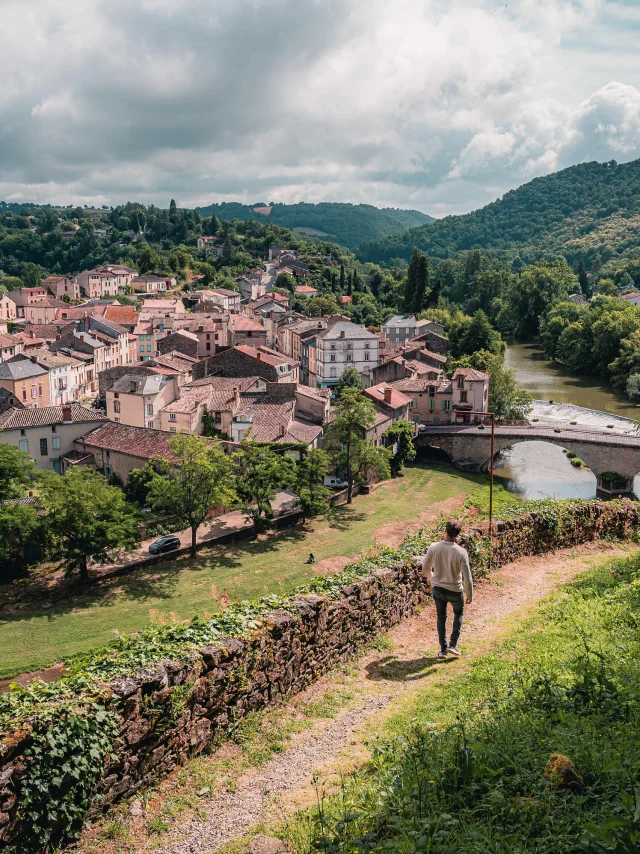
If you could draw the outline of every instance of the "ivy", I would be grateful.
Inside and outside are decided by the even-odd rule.
[[[112,742],[118,731],[115,715],[94,703],[80,712],[61,710],[41,717],[31,737],[31,745],[23,752],[28,761],[27,772],[21,783],[18,811],[24,830],[18,840],[6,849],[11,854],[33,854],[51,849],[78,836],[87,815],[96,786],[104,773],[105,759],[112,753]]]

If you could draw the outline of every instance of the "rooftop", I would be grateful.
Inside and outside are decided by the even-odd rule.
[[[335,323],[324,330],[318,332],[318,338],[325,340],[332,340],[342,338],[354,338],[378,341],[378,334],[370,332],[363,327],[348,321],[341,320]]]
[[[110,392],[143,395],[149,395],[157,393],[172,380],[166,374],[154,373],[148,375],[126,374],[118,379],[109,390]]]
[[[384,327],[403,328],[414,328],[417,322],[415,315],[395,315],[387,320],[383,325]]]
[[[472,368],[457,368],[453,375],[453,380],[462,375],[467,381],[485,381],[489,380],[489,374]]]
[[[7,362],[0,364],[0,380],[6,380],[15,381],[48,374],[47,370],[39,365],[34,363],[30,359],[26,359],[15,362]]]
[[[377,385],[371,388],[365,389],[364,393],[375,401],[376,403],[383,404],[394,409],[397,409],[408,406],[412,401],[411,399],[389,384]],[[385,393],[389,397],[388,401],[385,397]]]
[[[0,429],[5,430],[47,426],[63,423],[63,406],[52,406],[26,409],[12,408],[0,415]],[[83,423],[107,420],[105,413],[98,410],[89,408],[77,403],[67,404],[71,412],[71,421],[65,423]]]
[[[93,430],[83,437],[82,441],[85,446],[127,454],[142,459],[150,459],[158,455],[170,460],[174,459],[167,442],[174,435],[169,432],[126,425],[110,421]]]

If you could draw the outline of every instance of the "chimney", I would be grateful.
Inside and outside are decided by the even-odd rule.
[[[261,359],[261,354],[258,350],[257,352],[257,360],[260,361]]]
[[[32,339],[35,338],[35,334],[33,330],[32,331],[31,329],[30,336]]]
[[[384,390],[384,399],[385,403],[390,404],[391,404],[392,394],[393,392],[392,388],[385,387]]]
[[[31,359],[32,363],[37,364],[37,359],[34,355],[30,356],[30,361]]]
[[[72,422],[72,409],[70,405],[62,405],[62,422],[67,423]]]
[[[134,394],[137,390],[137,383],[135,380],[131,380],[130,383],[130,392]]]
[[[233,400],[234,406],[236,409],[239,405],[240,401],[240,397],[239,388],[237,387],[233,387]]]
[[[286,434],[286,427],[285,425],[281,425],[280,432],[280,434],[283,438]]]

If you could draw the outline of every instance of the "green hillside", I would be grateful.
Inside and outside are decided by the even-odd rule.
[[[626,164],[588,162],[534,180],[506,194],[500,199],[469,214],[446,217],[426,226],[421,226],[360,248],[363,260],[382,262],[395,258],[409,258],[413,248],[417,247],[434,257],[447,258],[460,251],[476,249],[492,250],[503,257],[519,257],[526,262],[544,258],[552,259],[564,256],[572,263],[583,258],[587,264],[598,254],[604,263],[615,255],[628,256],[634,249],[640,251],[640,159]]]
[[[202,217],[215,215],[222,220],[232,219],[270,221],[277,225],[314,236],[328,239],[354,249],[364,243],[382,240],[392,234],[432,222],[433,218],[419,211],[388,208],[380,209],[370,205],[356,205],[344,203],[323,203],[317,204],[301,203],[292,205],[259,203],[252,205],[243,205],[239,203],[221,203],[195,209]]]

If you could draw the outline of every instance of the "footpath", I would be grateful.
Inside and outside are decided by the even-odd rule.
[[[488,581],[477,585],[474,604],[466,609],[462,640],[463,658],[438,662],[434,607],[428,606],[423,612],[395,627],[378,645],[357,660],[320,679],[286,706],[261,715],[256,732],[287,731],[311,709],[324,707],[328,712],[306,719],[304,726],[264,763],[248,767],[246,749],[229,741],[208,757],[199,757],[147,792],[143,800],[123,805],[86,832],[74,850],[80,854],[114,854],[122,850],[120,841],[110,841],[104,829],[115,821],[127,840],[125,850],[143,854],[212,854],[231,844],[232,851],[241,850],[240,841],[283,821],[297,810],[314,804],[319,790],[329,793],[337,790],[342,776],[368,760],[367,739],[384,732],[386,721],[432,685],[457,679],[478,658],[511,633],[552,591],[592,566],[633,551],[636,547],[599,541],[580,547],[520,560],[496,570]],[[162,827],[162,833],[149,833],[150,827]],[[203,789],[203,779],[211,780]]]

